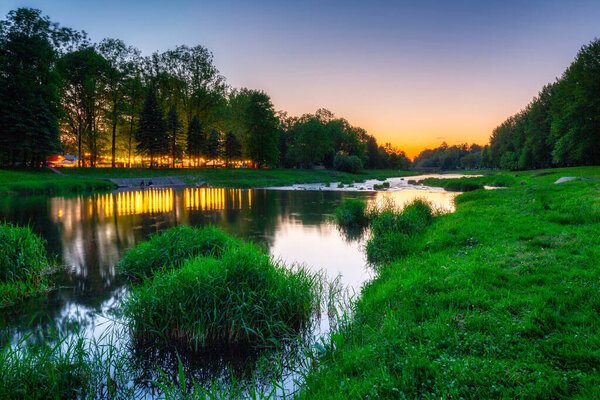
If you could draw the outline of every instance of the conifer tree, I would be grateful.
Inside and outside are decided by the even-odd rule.
[[[137,149],[139,153],[150,157],[151,167],[153,166],[155,157],[166,154],[169,144],[165,122],[163,118],[163,113],[157,99],[155,89],[151,87],[148,91],[140,116],[139,124],[136,136],[137,144]]]
[[[187,152],[189,156],[197,161],[198,158],[204,155],[206,146],[206,139],[203,125],[199,120],[197,115],[194,115],[188,126],[187,139]]]
[[[228,167],[231,160],[238,160],[241,156],[241,144],[238,140],[235,134],[230,130],[225,136],[223,147],[224,147],[223,151],[225,159],[226,166]]]
[[[221,155],[221,140],[220,135],[218,131],[212,128],[209,135],[206,148],[206,154],[207,158],[213,160],[213,166],[215,166],[216,159]]]
[[[182,124],[180,120],[175,106],[173,105],[169,110],[165,123],[166,123],[166,132],[170,145],[170,152],[172,160],[171,166],[174,168],[175,166],[175,159],[181,155],[181,148],[180,144],[182,129]]]

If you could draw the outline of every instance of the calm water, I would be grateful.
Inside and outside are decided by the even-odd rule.
[[[0,199],[0,220],[7,220],[22,225],[29,225],[48,242],[48,250],[66,270],[61,277],[61,289],[54,291],[45,298],[32,300],[16,310],[1,310],[0,327],[17,336],[49,326],[64,331],[73,320],[85,329],[86,335],[98,337],[115,320],[114,313],[128,291],[128,285],[115,273],[115,265],[128,249],[153,234],[177,225],[206,226],[212,224],[235,236],[254,241],[288,264],[301,263],[316,270],[324,270],[330,279],[340,276],[341,283],[350,290],[359,291],[363,283],[372,277],[372,270],[366,263],[363,250],[364,238],[348,238],[329,221],[334,211],[344,197],[358,197],[374,202],[391,196],[399,205],[418,197],[427,198],[440,208],[452,211],[454,194],[438,190],[408,189],[391,192],[367,192],[215,189],[205,188],[161,188],[70,197],[12,197]],[[319,334],[326,334],[327,324],[322,324]]]

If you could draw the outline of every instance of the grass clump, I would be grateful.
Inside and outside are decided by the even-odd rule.
[[[223,254],[228,247],[236,245],[238,241],[215,227],[198,228],[186,226],[179,226],[152,236],[148,241],[143,242],[129,250],[121,260],[118,265],[119,270],[131,278],[142,279],[153,275],[162,269],[171,269],[182,265],[184,261],[197,255],[219,257]]]
[[[384,182],[381,184],[374,184],[373,189],[376,190],[381,190],[386,189],[390,187],[390,183],[388,182]]]
[[[129,318],[131,331],[136,339],[141,341],[162,338],[168,343],[178,343],[195,350],[210,347],[228,347],[270,345],[290,335],[295,335],[308,321],[320,302],[319,294],[320,278],[301,268],[290,270],[274,261],[254,244],[245,244],[235,247],[228,247],[219,260],[212,257],[199,257],[191,259],[178,269],[163,271],[134,289],[123,310]]]
[[[396,258],[407,254],[411,249],[414,236],[420,234],[433,221],[434,213],[430,203],[421,199],[416,199],[411,203],[407,204],[402,211],[397,210],[393,204],[388,204],[378,209],[374,209],[371,213],[370,217],[371,223],[371,236],[366,245],[366,250],[367,258],[372,264],[379,265],[386,263]]]
[[[25,297],[49,290],[49,283],[45,274],[52,268],[49,259],[48,261],[44,240],[32,232],[30,228],[14,226],[8,223],[0,223],[0,307],[4,307],[14,303]]]
[[[64,341],[56,343],[30,344],[23,341],[14,346],[9,343],[0,350],[0,399],[73,399],[80,398],[82,394],[82,388],[86,385],[91,371],[86,359],[83,341],[73,341],[68,344]]]
[[[363,200],[354,198],[345,198],[340,205],[335,210],[335,220],[337,224],[343,227],[363,227],[368,224],[369,220],[366,210],[366,204]]]

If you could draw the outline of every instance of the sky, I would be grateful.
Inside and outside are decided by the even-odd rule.
[[[216,66],[231,86],[265,90],[270,95],[276,110],[285,110],[290,115],[299,115],[326,108],[357,126],[363,127],[381,143],[390,142],[413,156],[425,148],[436,147],[444,141],[450,144],[487,143],[493,128],[526,105],[546,83],[554,81],[573,60],[581,46],[600,36],[600,1],[507,0],[451,1],[270,1],[221,1],[41,0],[1,0],[0,15],[19,7],[36,7],[62,25],[86,31],[94,42],[107,37],[119,38],[138,48],[146,55],[180,45],[203,45],[213,53]]]

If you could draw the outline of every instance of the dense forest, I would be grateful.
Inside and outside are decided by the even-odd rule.
[[[472,145],[448,146],[444,144],[436,149],[423,151],[414,161],[414,167],[419,168],[451,169],[468,168],[499,168],[512,170],[600,164],[600,40],[596,39],[589,44],[582,47],[573,62],[556,82],[544,86],[537,96],[522,110],[510,117],[496,128],[491,135],[489,144],[483,147]]]
[[[249,161],[255,166],[278,166],[310,168],[319,165],[349,170],[368,168],[409,168],[410,161],[403,152],[389,144],[381,145],[365,131],[323,109],[300,117],[290,117],[284,112],[276,111],[268,95],[260,90],[231,88],[215,66],[212,53],[203,46],[183,46],[142,57],[140,51],[118,39],[106,39],[93,44],[84,32],[61,26],[35,9],[21,8],[10,12],[0,26],[0,166],[42,166],[48,156],[61,153],[76,155],[81,166],[112,165],[178,166],[185,157],[191,166],[201,166],[207,163],[226,165],[239,160]]]

